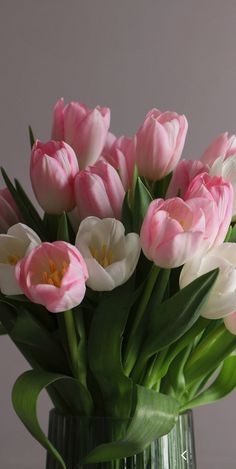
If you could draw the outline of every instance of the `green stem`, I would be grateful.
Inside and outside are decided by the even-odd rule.
[[[86,347],[86,335],[84,321],[83,311],[81,307],[79,306],[73,311],[75,312],[74,319],[75,326],[78,338],[77,353],[77,364],[80,381],[84,386],[85,387],[87,387],[87,359],[86,352],[87,354]]]
[[[155,367],[155,365],[158,359],[158,354],[156,354],[152,359],[151,363],[149,367],[147,367],[147,371],[145,375],[143,380],[142,381],[142,385],[150,389],[152,386],[152,379],[153,371]]]
[[[154,296],[155,306],[156,308],[157,306],[157,305],[161,304],[166,291],[169,280],[171,269],[162,269],[160,277],[158,279],[158,286],[157,291]]]
[[[78,378],[78,363],[77,365],[78,357],[78,345],[73,314],[73,310],[68,310],[63,313],[67,340],[68,349],[69,353],[71,367],[74,377]]]
[[[153,264],[149,276],[144,292],[142,299],[135,318],[130,338],[134,335],[139,324],[140,323],[144,313],[147,306],[152,292],[156,282],[158,276],[160,271],[160,268]]]
[[[186,388],[191,390],[192,387],[209,373],[215,370],[231,352],[235,350],[236,344],[236,337],[228,331],[227,331],[223,322],[218,327],[210,331],[208,335],[201,340],[191,355],[185,366],[184,371],[186,382]]]
[[[151,366],[146,374],[143,384],[145,387],[152,388],[159,382],[162,376],[162,370],[165,359],[168,353],[168,347],[167,347],[155,355],[153,362]]]
[[[154,287],[159,273],[160,272],[160,268],[153,264],[152,268],[149,274],[148,280],[145,287],[144,293],[143,295],[135,317],[131,332],[128,340],[127,345],[124,356],[124,369],[127,376],[129,375],[133,367],[137,357],[137,353],[140,345],[140,340],[137,341],[137,336],[139,337],[140,334],[137,334],[138,329],[142,320],[144,314]]]
[[[186,365],[185,371],[186,371],[191,368],[191,366],[204,356],[209,350],[220,338],[225,333],[226,329],[224,323],[221,323],[217,328],[212,330],[202,341],[200,341],[196,348],[193,351]]]
[[[140,355],[131,373],[132,380],[136,383],[140,383],[145,375],[145,368],[149,357],[147,358]]]

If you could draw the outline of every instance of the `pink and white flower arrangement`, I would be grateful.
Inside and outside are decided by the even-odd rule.
[[[224,132],[207,149],[200,160],[180,160],[189,126],[186,117],[173,112],[151,109],[133,137],[115,137],[110,131],[110,109],[98,106],[93,109],[75,101],[65,105],[63,99],[57,102],[54,110],[51,140],[45,143],[31,136],[32,149],[30,167],[31,182],[40,210],[36,208],[16,179],[13,184],[2,168],[6,188],[0,190],[0,319],[1,333],[7,333],[34,369],[20,376],[13,387],[13,406],[24,424],[65,469],[66,463],[40,429],[35,412],[38,395],[43,388],[47,388],[54,405],[59,412],[79,415],[90,419],[99,414],[112,419],[122,419],[122,436],[95,448],[83,458],[86,463],[98,463],[131,456],[142,451],[150,442],[171,430],[180,412],[221,398],[236,387],[236,377],[233,371],[236,365],[236,225],[236,139]]]

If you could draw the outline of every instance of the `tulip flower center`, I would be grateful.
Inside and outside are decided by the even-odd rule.
[[[111,249],[105,244],[103,244],[100,250],[94,247],[90,247],[90,251],[92,255],[103,268],[105,268],[112,264],[113,262],[113,254]]]
[[[44,271],[42,275],[42,277],[43,283],[55,286],[55,287],[60,288],[62,280],[64,275],[68,269],[68,265],[70,265],[65,261],[63,261],[61,268],[58,268],[53,260],[49,259],[49,273],[48,271]]]
[[[7,262],[11,265],[13,266],[17,264],[17,263],[21,258],[20,256],[14,255],[9,255],[7,258]]]

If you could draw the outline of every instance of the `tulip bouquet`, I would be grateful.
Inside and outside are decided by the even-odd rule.
[[[134,136],[117,138],[109,132],[110,112],[107,108],[90,109],[76,102],[65,105],[63,99],[57,102],[54,112],[51,141],[44,143],[35,139],[30,128],[32,151],[30,169],[32,187],[41,209],[37,210],[18,181],[12,182],[2,168],[2,173],[6,186],[0,193],[0,311],[1,333],[7,333],[33,368],[22,374],[13,387],[12,400],[17,414],[34,437],[66,468],[65,462],[42,431],[37,418],[36,405],[40,392],[46,387],[55,408],[64,414],[92,417],[104,416],[127,421],[113,439],[95,447],[83,460],[87,463],[109,461],[139,453],[153,440],[169,432],[181,412],[222,398],[236,387],[236,294],[236,229],[234,223],[236,215],[236,138],[223,133],[209,146],[200,160],[180,160],[187,132],[187,119],[175,113],[151,110]]]

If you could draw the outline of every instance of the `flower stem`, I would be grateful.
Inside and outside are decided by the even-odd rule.
[[[152,268],[149,275],[141,301],[136,314],[130,335],[128,340],[127,345],[124,356],[124,369],[127,376],[129,375],[136,361],[138,352],[142,338],[143,330],[140,330],[140,325],[147,306],[158,276],[160,268],[153,264]]]
[[[159,382],[162,377],[162,370],[163,364],[168,353],[168,347],[166,347],[166,348],[162,350],[157,354],[154,357],[152,363],[147,372],[143,381],[143,385],[146,387],[151,388],[153,387]]]
[[[74,321],[73,312],[72,310],[68,310],[63,313],[67,340],[67,343],[69,355],[71,367],[74,377],[78,378],[78,347],[77,338]]]

